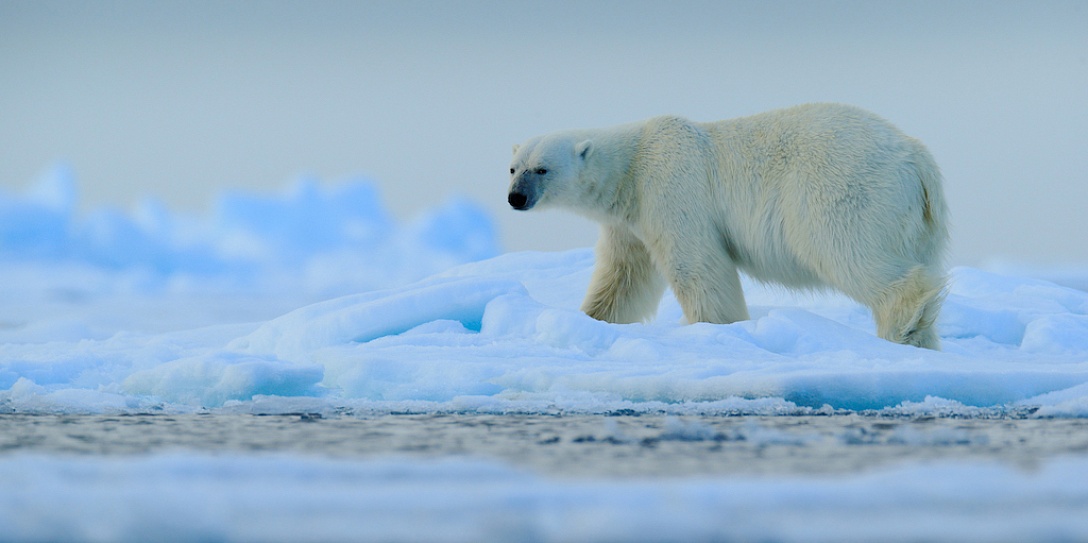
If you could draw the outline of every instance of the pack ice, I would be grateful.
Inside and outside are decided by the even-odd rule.
[[[58,168],[24,193],[0,195],[0,411],[42,413],[224,410],[255,411],[339,410],[493,412],[608,412],[618,410],[687,413],[803,413],[824,410],[923,410],[1019,409],[1041,416],[1088,416],[1088,293],[1043,281],[962,267],[953,269],[949,295],[939,322],[944,352],[931,352],[876,339],[868,311],[849,299],[826,293],[794,293],[748,281],[744,286],[753,319],[729,325],[682,324],[679,305],[668,295],[652,324],[615,325],[593,320],[578,311],[593,263],[592,250],[501,254],[489,215],[462,198],[403,222],[391,217],[372,184],[358,180],[331,185],[304,180],[278,195],[221,194],[209,215],[186,215],[149,201],[132,211],[103,209],[81,212],[72,174]]]

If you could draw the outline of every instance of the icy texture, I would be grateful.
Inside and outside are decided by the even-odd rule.
[[[1039,281],[1000,276],[971,269],[956,269],[940,326],[944,339],[944,353],[891,344],[875,337],[867,310],[836,295],[795,295],[747,283],[753,320],[729,325],[681,325],[676,301],[668,296],[654,324],[613,325],[588,318],[577,309],[594,260],[589,249],[553,254],[518,253],[464,265],[409,285],[336,298],[306,306],[267,321],[156,333],[119,330],[104,338],[81,337],[79,322],[57,329],[55,339],[19,338],[19,330],[7,330],[8,342],[0,346],[0,407],[13,412],[100,412],[155,409],[249,408],[274,412],[278,401],[295,410],[290,398],[308,398],[310,411],[335,409],[480,412],[635,411],[786,413],[832,408],[842,410],[896,409],[901,412],[1039,407],[1045,416],[1085,416],[1088,394],[1088,351],[1081,326],[1088,311],[1088,294]]]

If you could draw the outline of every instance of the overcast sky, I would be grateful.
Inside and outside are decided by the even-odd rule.
[[[84,206],[129,205],[150,195],[189,212],[206,208],[222,188],[275,191],[305,174],[330,182],[361,176],[374,180],[396,215],[406,219],[455,195],[468,196],[492,210],[508,250],[554,250],[592,245],[597,226],[566,212],[516,213],[505,205],[511,144],[558,129],[607,126],[667,113],[712,121],[815,100],[846,102],[872,109],[928,144],[944,172],[954,224],[952,264],[984,264],[995,259],[1042,265],[1088,263],[1088,2],[968,2],[722,2],[515,2],[193,2],[68,2],[0,0],[0,187],[19,191],[59,159],[72,167],[81,185]]]

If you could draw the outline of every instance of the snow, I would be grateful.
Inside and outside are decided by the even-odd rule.
[[[224,194],[208,216],[185,215],[150,201],[131,212],[107,209],[81,211],[72,173],[58,168],[22,194],[0,195],[0,413],[69,414],[172,412],[372,414],[391,413],[627,413],[792,415],[871,410],[891,415],[971,416],[1013,410],[1036,417],[1088,417],[1088,293],[1044,280],[956,267],[939,325],[944,352],[921,350],[878,340],[868,310],[834,292],[797,293],[745,280],[752,320],[728,325],[682,324],[678,303],[668,294],[652,324],[615,325],[592,320],[577,310],[593,264],[592,250],[501,254],[490,218],[471,202],[460,199],[405,222],[389,216],[371,183],[357,180],[330,185],[302,180],[280,195]],[[558,481],[481,459],[352,461],[286,456],[157,454],[130,458],[74,458],[17,454],[0,455],[0,520],[5,539],[24,540],[523,540],[929,540],[952,533],[960,540],[1076,539],[1088,533],[1086,480],[1088,463],[1083,457],[1051,460],[1029,472],[996,463],[909,464],[846,477]],[[898,444],[926,446],[961,443],[960,433],[922,434],[905,429],[892,438]],[[705,440],[713,429],[677,419],[666,432],[669,440]],[[799,439],[761,429],[766,443]],[[848,511],[858,521],[841,524],[833,511]]]
[[[746,284],[754,320],[728,325],[681,325],[676,301],[666,298],[659,318],[652,324],[614,325],[589,319],[577,309],[594,259],[590,250],[563,252],[509,254],[456,267],[409,284],[319,301],[261,322],[212,324],[198,330],[158,331],[119,330],[108,336],[89,332],[94,322],[27,323],[28,338],[20,338],[21,328],[7,329],[0,372],[0,400],[6,410],[39,412],[44,398],[58,401],[45,412],[109,412],[120,395],[132,409],[220,408],[229,403],[281,397],[311,396],[329,410],[344,407],[373,410],[464,411],[578,411],[689,409],[715,411],[722,401],[770,399],[797,408],[855,410],[901,408],[936,397],[967,407],[1048,407],[1047,413],[1081,416],[1088,370],[1088,294],[1036,280],[1000,276],[972,269],[956,269],[940,325],[945,351],[933,352],[888,343],[875,337],[867,310],[834,294],[793,294],[757,284]],[[40,329],[52,329],[58,337],[42,342]]]

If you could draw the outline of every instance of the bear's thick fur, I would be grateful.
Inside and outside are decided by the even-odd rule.
[[[872,309],[880,338],[937,350],[940,340],[934,328],[947,279],[941,263],[947,239],[947,211],[938,167],[924,145],[877,116],[859,108],[836,104],[809,104],[721,122],[699,123],[676,117],[661,117],[611,128],[562,132],[535,138],[515,148],[508,201],[517,210],[557,206],[571,209],[602,223],[596,266],[582,309],[596,319],[624,324],[653,318],[666,285],[671,286],[689,322],[729,323],[749,318],[737,270],[756,279],[798,288],[833,287]]]

